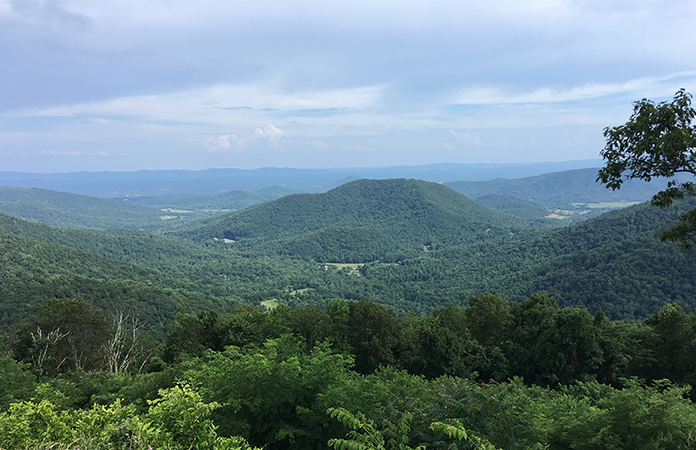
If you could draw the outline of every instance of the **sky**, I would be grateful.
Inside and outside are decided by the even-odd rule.
[[[669,101],[680,87],[696,93],[696,0],[601,0],[573,1],[551,0],[421,1],[169,0],[0,0],[0,171],[49,172],[281,167],[314,168],[365,167],[443,163],[524,163],[598,159],[604,145],[603,128],[627,122],[636,100]]]

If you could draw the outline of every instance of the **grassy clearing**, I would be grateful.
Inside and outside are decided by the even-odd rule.
[[[311,289],[309,288],[303,288],[299,289],[291,290],[289,293],[294,296],[308,292]]]
[[[325,266],[329,266],[334,267],[339,269],[346,268],[357,269],[365,265],[364,263],[324,263]]]
[[[340,270],[346,268],[350,269],[350,273],[353,274],[359,275],[360,271],[359,272],[360,267],[364,266],[364,263],[324,263],[324,266],[328,268],[330,266]]]
[[[565,219],[576,216],[587,214],[594,210],[606,210],[621,209],[641,203],[639,202],[597,202],[595,203],[570,203],[575,210],[566,210],[558,209],[549,211],[551,212],[544,218],[559,219]]]
[[[597,203],[571,203],[575,207],[587,208],[592,209],[616,209],[623,208],[642,203],[640,202],[599,202]]]
[[[271,299],[269,300],[261,301],[260,303],[262,307],[266,308],[268,310],[272,310],[276,308],[279,304],[279,302],[275,299]]]

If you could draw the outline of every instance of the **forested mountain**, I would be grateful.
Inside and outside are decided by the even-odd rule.
[[[34,279],[34,288],[57,276],[118,282],[151,283],[164,289],[179,289],[213,297],[225,305],[273,300],[294,305],[322,305],[334,298],[377,301],[403,313],[411,311],[424,315],[450,302],[465,304],[470,296],[489,292],[510,300],[520,300],[541,289],[555,296],[560,304],[604,310],[613,319],[634,319],[644,317],[672,300],[690,309],[694,303],[690,281],[695,278],[693,254],[681,252],[677,245],[659,242],[655,231],[669,225],[689,202],[665,210],[645,204],[615,211],[570,227],[547,231],[522,227],[442,186],[410,180],[373,181],[360,179],[324,194],[294,195],[207,221],[192,234],[203,242],[170,238],[138,230],[82,230],[59,228],[0,215],[0,232],[25,238],[25,242],[6,239],[5,256],[26,265],[12,268],[23,280]],[[27,303],[32,311],[58,290],[44,289]],[[230,234],[231,225],[250,232],[242,237]],[[61,256],[49,257],[38,240],[53,245],[51,252]],[[233,243],[212,240],[215,235],[239,238]],[[91,272],[73,261],[90,261]],[[57,244],[90,253],[75,254]],[[352,264],[349,269],[339,270],[340,264]],[[112,265],[117,261],[132,264],[128,266]],[[138,279],[137,270],[149,275]],[[74,288],[75,296],[85,289]],[[349,274],[357,269],[361,275]]]
[[[580,169],[549,173],[522,178],[512,179],[505,179],[501,178],[484,181],[455,181],[443,183],[447,186],[471,198],[476,198],[492,194],[513,195],[522,199],[530,200],[545,204],[551,207],[563,208],[575,203],[610,202],[642,202],[646,201],[666,185],[666,181],[649,183],[638,180],[627,181],[620,190],[613,191],[596,182],[598,169],[594,168]]]
[[[232,448],[250,450],[246,442],[267,449],[326,448],[326,442],[344,442],[350,447],[392,439],[413,446],[475,448],[492,441],[497,448],[595,448],[600,441],[609,448],[687,448],[696,418],[695,395],[685,387],[696,381],[694,357],[696,252],[683,252],[677,243],[659,241],[656,230],[672,225],[680,213],[696,206],[696,198],[662,209],[643,203],[560,228],[531,227],[542,207],[510,195],[492,193],[478,200],[526,219],[521,221],[486,207],[442,185],[416,180],[358,180],[321,194],[295,194],[201,221],[163,236],[139,229],[83,229],[57,227],[0,213],[0,345],[0,448],[33,448]],[[71,196],[64,206],[56,202],[57,216],[80,221],[80,196]],[[230,201],[236,194],[190,199],[190,206]],[[654,424],[668,431],[655,437]]]
[[[180,236],[210,243],[215,238],[233,241],[236,247],[303,257],[326,262],[367,262],[379,260],[393,262],[444,246],[469,245],[480,242],[503,242],[521,226],[508,216],[484,207],[439,184],[415,180],[356,180],[322,194],[296,194],[249,208],[238,212],[213,218],[188,231],[176,233]]]
[[[126,203],[118,201],[83,195],[74,194],[43,189],[0,186],[0,213],[57,226],[76,228],[95,228],[99,229],[122,228],[141,228],[149,226],[159,226],[162,222],[161,216],[166,216],[160,209]]]
[[[313,272],[319,273],[319,265],[296,260],[291,261],[279,256],[251,255],[234,251],[222,245],[203,245],[137,230],[81,230],[48,226],[0,214],[0,232],[49,244],[57,251],[78,249],[88,255],[104,257],[97,261],[107,265],[102,271],[96,262],[95,267],[101,278],[122,278],[118,275],[113,275],[109,262],[126,262],[128,266],[159,274],[161,278],[143,280],[149,282],[224,297],[232,295],[249,303],[265,300],[276,296],[294,283],[305,283],[310,266]],[[55,258],[62,273],[71,273],[72,258]],[[38,266],[42,266],[41,257],[31,260]]]
[[[475,198],[475,201],[489,208],[497,210],[524,220],[532,224],[561,226],[566,225],[568,221],[564,221],[557,215],[553,217],[552,212],[541,204],[530,200],[525,200],[519,197],[507,194],[488,194],[483,196]]]
[[[690,309],[696,306],[690,287],[696,276],[696,255],[692,252],[683,252],[678,244],[659,241],[656,231],[673,223],[678,213],[694,206],[696,201],[682,203],[673,208],[662,209],[645,204],[611,212],[572,226],[540,233],[536,236],[505,244],[489,251],[472,253],[470,249],[444,248],[425,257],[414,258],[397,265],[370,265],[362,268],[361,274],[367,278],[374,278],[393,287],[383,292],[392,302],[398,298],[415,307],[438,304],[438,299],[447,298],[457,302],[465,302],[470,296],[489,293],[511,300],[520,300],[540,290],[545,290],[565,306],[587,307],[591,312],[602,309],[614,319],[637,319],[656,311],[663,304],[674,301]]]
[[[487,206],[529,220],[538,220],[547,217],[553,217],[556,223],[573,223],[600,215],[605,212],[633,204],[647,201],[660,190],[665,188],[667,181],[657,179],[649,183],[635,179],[626,181],[620,190],[611,190],[596,182],[598,169],[586,168],[544,174],[514,179],[498,179],[479,181],[456,181],[444,183],[445,185]],[[680,174],[680,179],[688,179]]]
[[[199,214],[207,212],[212,215],[242,209],[255,204],[276,199],[296,192],[281,186],[271,186],[255,191],[234,190],[213,194],[181,197],[155,196],[135,196],[123,197],[118,199],[141,205],[155,206],[159,208],[188,210]]]
[[[232,310],[238,299],[224,295],[212,296],[203,292],[193,278],[159,271],[128,263],[118,261],[91,253],[60,245],[56,245],[5,233],[0,230],[0,325],[9,325],[32,317],[40,306],[53,297],[66,299],[81,297],[106,311],[114,311],[119,309],[136,310],[148,324],[148,329],[153,336],[162,336],[167,330],[177,308]]]

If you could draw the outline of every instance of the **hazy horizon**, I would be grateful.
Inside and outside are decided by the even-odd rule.
[[[463,163],[445,162],[409,165],[405,164],[388,164],[376,166],[359,166],[312,167],[272,166],[263,166],[246,168],[230,167],[210,167],[198,169],[177,168],[169,169],[145,169],[123,170],[75,170],[53,171],[22,171],[0,170],[0,173],[7,174],[11,173],[45,175],[56,175],[76,173],[122,173],[145,172],[178,171],[184,171],[199,172],[221,170],[240,170],[245,171],[278,170],[336,171],[398,169],[410,169],[460,166],[467,167],[479,167],[489,169],[493,169],[497,167],[518,167],[547,166],[551,167],[551,171],[560,171],[587,168],[601,167],[603,161],[599,159],[583,159],[581,160],[551,161],[539,161],[524,163],[489,162],[475,163]]]

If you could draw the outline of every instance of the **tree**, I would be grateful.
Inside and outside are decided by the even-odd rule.
[[[503,334],[511,328],[513,321],[513,316],[509,304],[504,300],[492,295],[483,295],[479,297],[471,297],[468,306],[464,312],[466,319],[467,326],[471,333],[478,341],[482,345],[489,346],[501,344]]]
[[[532,353],[536,362],[536,367],[540,369],[535,381],[542,384],[556,385],[557,383],[570,384],[577,380],[587,381],[593,378],[596,371],[603,361],[601,348],[597,342],[596,330],[593,318],[586,310],[568,307],[558,311],[554,318],[554,324],[540,334],[538,344]]]
[[[349,302],[349,313],[347,325],[348,340],[355,356],[355,370],[360,373],[367,374],[374,372],[379,366],[393,365],[397,363],[403,331],[401,323],[392,309],[388,309],[378,304],[365,301]]]
[[[145,326],[139,319],[138,315],[125,313],[122,309],[112,314],[111,318],[112,328],[112,335],[104,344],[103,348],[108,370],[114,373],[119,373],[126,372],[133,362],[137,360],[141,363],[141,368],[147,361],[153,352],[151,351],[146,355],[145,342],[145,336],[143,330]]]
[[[619,189],[626,179],[638,179],[649,181],[656,177],[672,178],[668,183],[667,188],[657,193],[650,203],[664,208],[670,206],[674,200],[681,199],[686,195],[696,196],[696,185],[691,181],[681,182],[674,179],[675,175],[682,173],[696,175],[696,127],[693,123],[696,116],[696,111],[691,105],[692,95],[681,88],[675,95],[673,101],[656,104],[648,99],[644,99],[634,104],[634,111],[627,123],[620,126],[605,128],[606,147],[600,152],[607,164],[599,171],[597,180],[614,190]],[[661,240],[681,241],[682,249],[691,249],[696,241],[696,208],[679,215],[681,223],[660,233]]]
[[[10,404],[16,402],[30,399],[36,386],[35,378],[26,365],[22,363],[18,362],[7,356],[0,356],[0,379],[3,381],[0,384],[0,411],[6,411]]]
[[[104,365],[104,347],[111,337],[111,325],[102,312],[79,298],[68,300],[53,299],[39,309],[37,321],[25,324],[19,332],[15,350],[18,357],[26,362],[32,362],[41,375],[54,375],[59,372],[74,371],[82,372],[102,369]]]
[[[351,357],[334,353],[330,348],[328,341],[314,346],[310,353],[305,353],[302,339],[286,334],[278,339],[267,340],[262,346],[249,345],[243,349],[231,345],[222,353],[208,353],[209,361],[202,364],[194,362],[185,376],[201,386],[201,392],[206,399],[219,402],[222,406],[212,415],[222,435],[243,435],[253,444],[269,450],[292,448],[313,449],[325,449],[327,440],[336,434],[339,427],[325,415],[327,395],[333,389],[341,389],[350,383],[349,367],[352,363]]]

